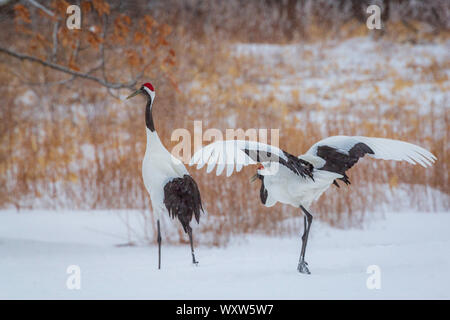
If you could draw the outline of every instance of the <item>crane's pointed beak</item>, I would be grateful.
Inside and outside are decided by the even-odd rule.
[[[141,91],[143,90],[139,89],[137,90],[126,98],[127,99],[129,99],[143,92]]]
[[[258,174],[253,175],[250,179],[249,179],[251,183],[252,183],[258,179]]]

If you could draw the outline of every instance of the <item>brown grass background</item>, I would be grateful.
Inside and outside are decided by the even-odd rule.
[[[193,129],[193,120],[203,120],[203,130],[216,127],[224,132],[233,117],[235,128],[280,128],[280,147],[294,154],[301,154],[315,142],[335,134],[377,136],[404,140],[424,146],[439,158],[434,166],[426,170],[418,166],[376,161],[364,161],[350,171],[351,187],[328,191],[312,209],[321,219],[339,227],[357,226],[384,202],[395,201],[396,189],[402,187],[410,198],[410,208],[428,212],[449,208],[448,99],[421,112],[422,103],[395,96],[397,90],[414,85],[414,81],[393,73],[386,76],[396,84],[392,95],[382,101],[392,107],[387,111],[379,106],[380,95],[367,102],[375,108],[363,109],[343,99],[339,107],[325,113],[319,124],[312,114],[324,106],[304,103],[296,90],[291,91],[292,99],[281,99],[271,92],[262,100],[255,93],[262,81],[275,82],[293,70],[288,61],[281,61],[276,69],[264,65],[256,57],[232,54],[237,43],[310,44],[341,42],[356,37],[370,37],[377,41],[414,46],[425,43],[441,43],[445,46],[449,37],[449,6],[447,1],[431,1],[418,8],[414,1],[381,1],[382,5],[390,4],[383,31],[369,31],[365,26],[365,15],[355,8],[354,1],[187,1],[98,1],[83,7],[83,25],[76,37],[61,26],[56,62],[82,71],[96,64],[100,42],[88,26],[103,30],[101,8],[108,7],[108,29],[104,40],[108,79],[123,80],[139,71],[143,63],[152,62],[144,76],[155,85],[157,92],[154,115],[158,133],[169,150],[177,143],[169,140],[175,128]],[[87,80],[77,79],[60,84],[68,76],[33,63],[0,55],[0,208],[31,209],[35,208],[108,209],[140,209],[151,218],[151,204],[141,179],[141,162],[145,149],[144,102],[140,99],[125,103],[114,96],[129,94],[127,89],[110,92],[103,87]],[[258,199],[259,186],[248,184],[254,168],[247,168],[227,179],[189,168],[199,185],[208,215],[202,219],[202,231],[214,235],[204,243],[223,244],[233,234],[261,232],[275,235],[298,233],[301,225],[289,219],[300,215],[297,209],[279,204],[272,208],[264,208]],[[52,20],[24,1],[12,1],[0,8],[1,44],[48,60],[52,49]],[[448,71],[450,63],[448,59],[418,70],[422,79],[426,79],[448,97],[449,87]],[[155,23],[147,35],[141,23],[148,15]],[[351,79],[342,84],[349,92],[362,84]],[[73,60],[74,39],[80,39],[82,49]],[[302,59],[321,60],[315,51],[303,53]],[[48,1],[46,5],[56,11],[65,2]],[[441,192],[444,196],[424,192],[425,185]],[[167,42],[157,37],[168,29]],[[141,36],[150,41],[151,49],[143,42]],[[26,12],[18,10],[17,5],[25,6]],[[301,121],[292,115],[300,111]],[[322,70],[310,70],[313,75]]]

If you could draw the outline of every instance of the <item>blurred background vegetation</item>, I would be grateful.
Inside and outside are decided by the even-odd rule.
[[[193,131],[193,120],[203,120],[203,129],[250,128],[280,129],[280,147],[294,154],[303,153],[315,142],[330,135],[345,134],[387,137],[416,143],[430,150],[439,158],[436,164],[427,170],[406,164],[364,161],[350,171],[351,186],[327,192],[312,209],[321,219],[339,227],[358,226],[371,212],[396,209],[406,204],[408,209],[430,212],[449,209],[448,154],[450,71],[450,1],[386,0],[382,1],[276,0],[164,0],[158,1],[78,0],[82,15],[81,30],[69,30],[66,26],[66,7],[73,3],[62,0],[46,1],[2,0],[0,7],[0,208],[35,209],[138,209],[151,218],[151,204],[141,179],[141,163],[145,150],[144,102],[140,101],[125,102],[120,100],[143,82],[153,82],[157,95],[154,112],[157,130],[169,151],[178,142],[170,140],[172,131],[179,127]],[[208,216],[203,218],[201,229],[212,236],[201,241],[220,246],[233,234],[260,232],[273,235],[298,233],[300,229],[299,211],[283,205],[265,209],[258,199],[259,186],[248,184],[254,168],[247,168],[227,179],[189,168],[199,185]],[[368,30],[366,7],[377,3],[382,9],[382,30]],[[174,242],[184,240],[180,230]]]

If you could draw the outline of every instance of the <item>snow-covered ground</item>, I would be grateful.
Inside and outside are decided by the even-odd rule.
[[[311,275],[298,274],[296,267],[300,246],[300,238],[278,238],[257,236],[235,239],[226,248],[197,247],[197,257],[200,263],[197,267],[191,265],[188,246],[163,246],[163,270],[157,271],[157,248],[148,246],[120,247],[115,246],[128,241],[125,225],[116,212],[92,212],[0,211],[0,299],[30,298],[35,299],[107,299],[111,298],[138,299],[342,299],[393,299],[397,298],[418,299],[450,299],[450,213],[405,213],[387,214],[385,219],[374,219],[362,229],[339,230],[317,222],[313,223],[307,254]],[[65,284],[69,275],[65,272],[70,264],[81,268],[81,290],[68,290]],[[380,267],[381,289],[367,289],[367,269],[371,264]]]

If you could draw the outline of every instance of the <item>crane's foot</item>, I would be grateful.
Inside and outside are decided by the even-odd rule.
[[[307,274],[311,274],[311,273],[308,268],[308,263],[304,261],[300,261],[298,265],[297,269],[300,273]]]
[[[193,256],[192,259],[193,257],[192,261],[193,265],[198,266],[198,263],[200,263],[196,260],[194,254]]]

